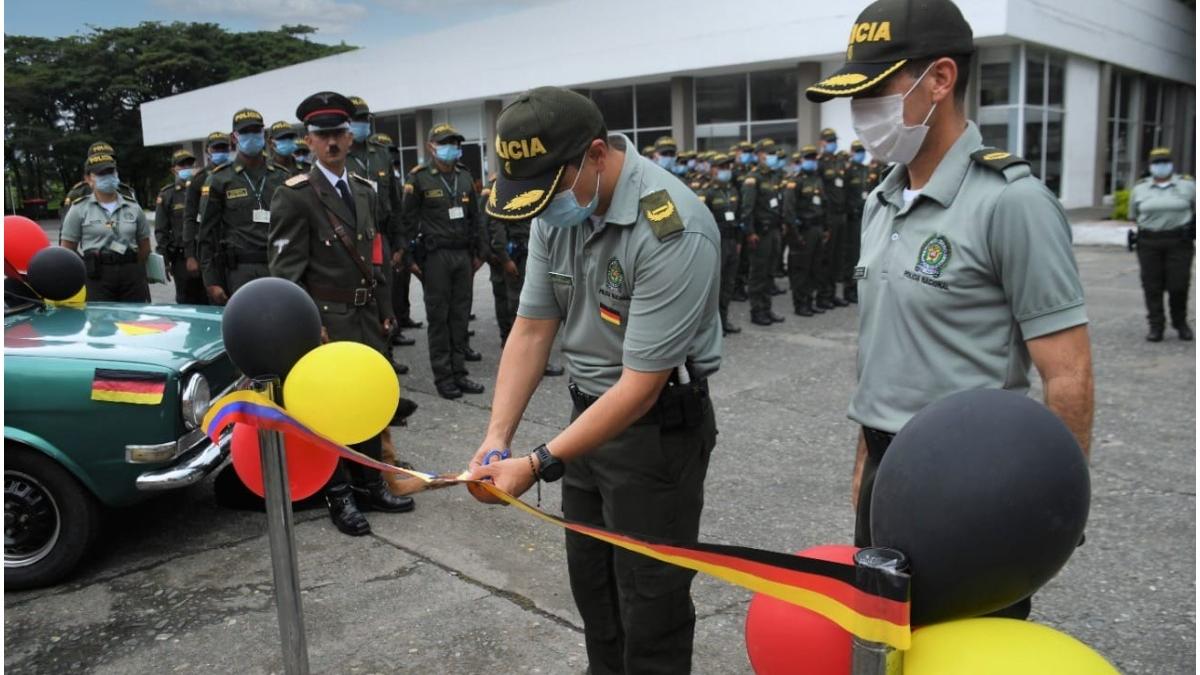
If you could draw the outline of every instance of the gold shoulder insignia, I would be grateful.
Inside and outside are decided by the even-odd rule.
[[[351,178],[355,179],[364,184],[370,186],[372,185],[372,181],[356,173],[351,172],[350,174]]]
[[[658,190],[641,198],[639,204],[654,234],[661,242],[683,231],[685,227],[674,203],[666,190]]]
[[[160,190],[160,194],[166,192],[175,185],[173,184],[175,183],[168,183],[163,186]]]
[[[425,165],[419,164],[409,171],[410,174],[417,174],[425,168]]]
[[[756,180],[752,177],[746,177],[743,181],[744,186],[745,185],[750,185],[752,186],[756,184]]]
[[[795,181],[788,181],[786,185],[787,190],[788,189],[795,189],[797,185]]]
[[[545,191],[540,189],[534,189],[518,194],[506,203],[503,208],[504,211],[513,211],[523,207],[535,204],[545,195]]]
[[[701,203],[706,203],[707,199],[707,195],[705,194],[698,194],[697,196]]]
[[[487,202],[488,206],[495,210],[497,203],[497,193],[495,190],[487,189],[488,194],[489,192]]]
[[[1006,151],[995,148],[986,147],[978,150],[970,155],[975,162],[999,172],[1003,172],[1008,167],[1021,164],[1029,164],[1026,160],[1020,157],[1013,155]]]
[[[220,164],[213,167],[209,170],[210,175],[212,175],[233,165],[229,162],[225,162],[227,163]]]
[[[298,174],[287,179],[284,183],[286,185],[293,188],[306,184],[309,178],[308,174],[302,174]]]

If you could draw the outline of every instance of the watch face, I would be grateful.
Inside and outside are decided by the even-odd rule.
[[[539,461],[539,474],[542,480],[549,482],[553,482],[561,478],[565,471],[565,466],[563,462],[552,455],[544,445],[536,451]]]

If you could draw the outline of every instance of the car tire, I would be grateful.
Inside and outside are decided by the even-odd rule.
[[[53,584],[72,572],[91,546],[100,528],[99,506],[91,493],[72,475],[56,461],[28,448],[9,444],[5,449],[5,586],[9,589],[23,589]]]

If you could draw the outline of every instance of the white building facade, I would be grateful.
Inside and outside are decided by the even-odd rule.
[[[260,110],[269,121],[294,120],[295,107],[307,95],[324,89],[363,97],[376,115],[376,130],[390,134],[400,146],[404,170],[424,160],[426,131],[441,122],[450,122],[465,135],[464,160],[478,178],[495,169],[489,146],[500,110],[522,90],[546,84],[571,87],[591,97],[601,109],[610,129],[628,134],[639,148],[671,134],[686,148],[724,150],[738,140],[770,137],[790,149],[815,141],[821,128],[834,127],[846,143],[854,136],[846,99],[819,105],[806,101],[804,88],[840,66],[850,28],[863,4],[846,2],[747,0],[736,2],[661,0],[657,2],[567,0],[435,32],[398,39],[393,45],[357,50],[150,102],[141,107],[145,145],[191,145],[193,151],[211,130],[228,130],[233,112],[243,106]],[[1143,175],[1150,147],[1172,147],[1178,170],[1195,173],[1195,12],[1176,0],[957,0],[974,31],[977,49],[970,75],[968,114],[979,123],[986,142],[1024,156],[1067,208],[1094,206]]]

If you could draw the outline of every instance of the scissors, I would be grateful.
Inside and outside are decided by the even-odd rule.
[[[510,449],[506,448],[502,450],[492,449],[486,453],[482,463],[483,465],[487,465],[494,460],[504,460],[512,457]]]

